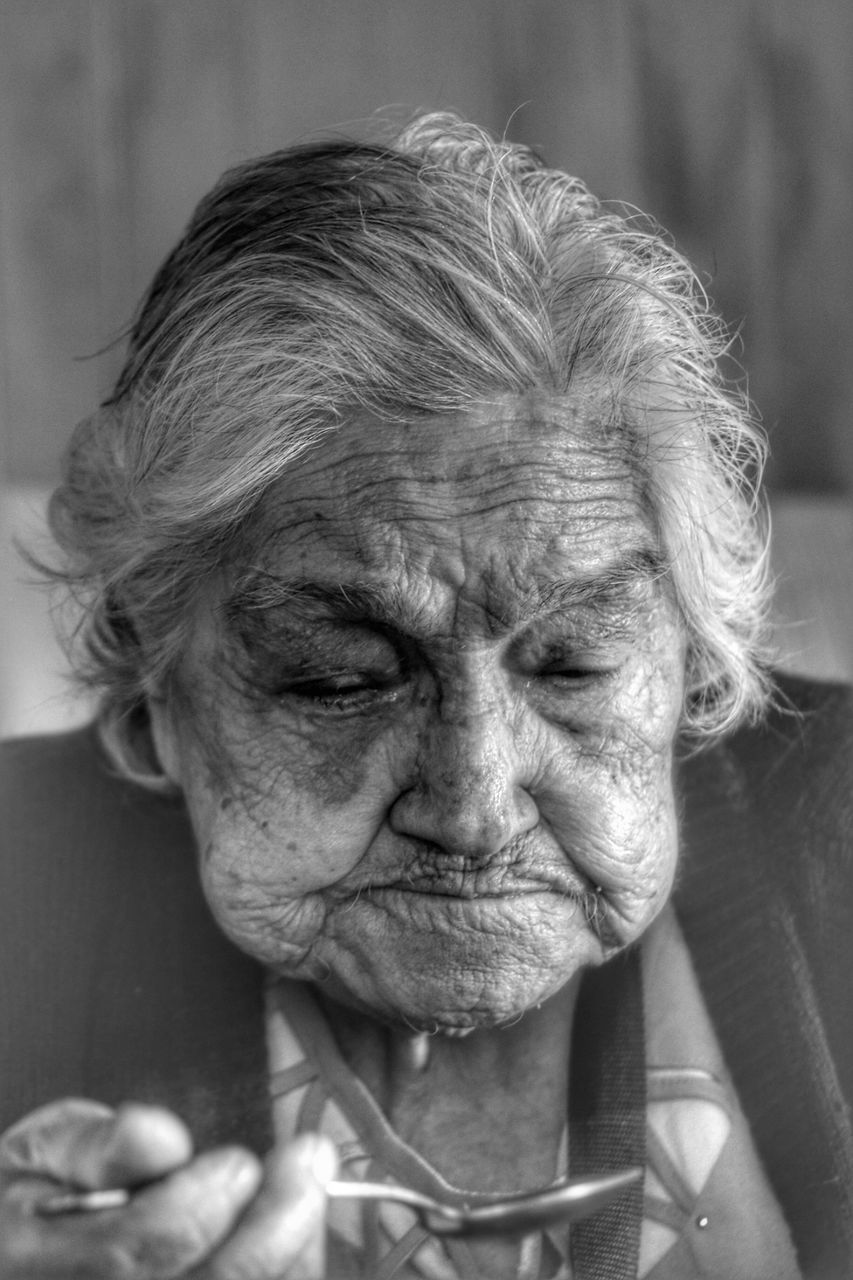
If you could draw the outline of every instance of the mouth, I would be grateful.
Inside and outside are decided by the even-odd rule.
[[[526,842],[521,846],[506,848],[491,858],[476,858],[428,846],[408,850],[405,859],[385,868],[361,866],[354,876],[338,883],[334,897],[346,912],[360,902],[395,914],[415,912],[416,918],[426,921],[432,917],[431,906],[453,913],[460,927],[475,923],[484,925],[491,912],[508,913],[505,924],[508,928],[517,910],[533,921],[537,909],[549,914],[566,912],[567,928],[575,921],[591,932],[608,951],[621,948],[618,903],[609,901],[614,886],[596,884],[577,861],[567,856],[564,850],[533,848]]]
[[[560,888],[542,881],[515,880],[496,882],[494,877],[486,873],[472,873],[451,877],[439,877],[391,882],[386,884],[372,884],[365,890],[370,897],[380,893],[401,893],[432,897],[476,901],[501,900],[547,894],[566,899],[581,901],[591,892],[578,887]]]
[[[561,900],[569,909],[573,917],[594,935],[609,954],[621,948],[626,944],[604,890],[571,876],[544,879],[508,878],[496,884],[490,872],[473,872],[456,876],[434,876],[368,885],[358,896],[380,909],[390,907],[394,900],[400,903],[407,898],[419,903],[418,914],[432,902],[463,911],[476,910],[478,922],[482,911],[510,909],[538,896],[550,901]],[[460,925],[467,916],[459,916]]]
[[[561,897],[581,900],[595,888],[568,864],[551,865],[532,869],[516,861],[495,859],[485,863],[475,863],[468,859],[439,855],[407,867],[402,873],[393,873],[387,876],[372,876],[361,892],[372,894],[388,891],[470,900],[499,899],[546,893]]]

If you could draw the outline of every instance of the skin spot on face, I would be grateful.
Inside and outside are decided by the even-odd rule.
[[[268,498],[249,546],[225,576],[220,595],[200,617],[168,724],[203,862],[202,882],[215,917],[235,943],[277,972],[325,981],[330,995],[395,1023],[447,1030],[509,1022],[559,989],[584,966],[599,963],[641,935],[671,893],[677,847],[671,764],[683,697],[684,637],[637,481],[616,443],[557,402],[486,403],[465,414],[394,423],[357,418],[303,460]]]

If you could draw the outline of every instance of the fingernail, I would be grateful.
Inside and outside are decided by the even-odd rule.
[[[311,1166],[312,1172],[317,1181],[324,1185],[334,1177],[337,1171],[337,1154],[333,1145],[327,1140],[320,1140],[317,1144],[311,1158]]]
[[[234,1157],[229,1173],[230,1178],[236,1190],[242,1192],[252,1189],[257,1185],[260,1179],[260,1172],[256,1161],[244,1152],[237,1152]]]

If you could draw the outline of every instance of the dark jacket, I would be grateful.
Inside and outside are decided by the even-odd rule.
[[[181,803],[152,795],[114,777],[89,729],[66,735],[5,743],[0,752],[0,1094],[0,1131],[41,1102],[75,1094],[113,1103],[128,1098],[164,1102],[186,1118],[200,1146],[235,1140],[262,1150],[270,1143],[261,970],[220,935],[199,893],[191,832]],[[722,1046],[767,1170],[791,1228],[808,1280],[842,1280],[853,1275],[853,1134],[848,1103],[853,1097],[853,690],[785,679],[781,684],[780,705],[759,729],[744,730],[681,764],[682,848],[676,906]]]

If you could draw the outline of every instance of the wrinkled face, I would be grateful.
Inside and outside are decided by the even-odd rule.
[[[581,966],[599,963],[641,934],[670,894],[676,856],[671,754],[681,708],[685,644],[635,478],[616,443],[554,402],[504,399],[460,416],[394,424],[356,419],[301,462],[266,504],[254,552],[233,568],[198,625],[171,702],[153,704],[155,739],[162,761],[183,788],[198,841],[204,890],[219,924],[239,946],[279,973],[325,981],[331,994],[386,1018],[429,1029],[491,1025],[513,1018],[562,986]]]

